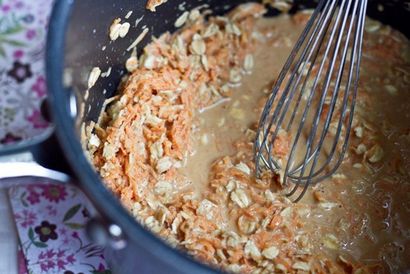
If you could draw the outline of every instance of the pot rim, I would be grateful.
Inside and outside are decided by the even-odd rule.
[[[214,269],[193,259],[186,254],[173,248],[144,228],[124,209],[118,200],[104,186],[99,176],[91,166],[86,158],[75,129],[75,123],[70,114],[68,105],[70,92],[63,85],[64,57],[66,36],[70,15],[73,8],[73,0],[61,0],[55,2],[50,19],[49,29],[47,37],[46,54],[46,80],[49,93],[48,98],[57,136],[65,156],[72,167],[76,176],[78,177],[80,186],[100,212],[107,216],[109,220],[121,227],[126,237],[127,241],[139,245],[157,259],[162,261],[169,265],[176,266],[181,272],[190,273],[215,273]]]

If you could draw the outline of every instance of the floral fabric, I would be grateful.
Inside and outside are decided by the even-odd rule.
[[[44,59],[47,25],[53,0],[0,0],[0,146],[32,138],[42,133],[48,127],[48,123],[42,119],[40,112],[40,105],[46,94]]]
[[[26,260],[22,250],[21,249],[20,245],[18,248],[18,252],[17,256],[18,260],[18,274],[29,274],[28,271],[26,263]]]
[[[91,205],[85,196],[74,186],[49,183],[10,187],[9,195],[20,240],[20,247],[18,257],[19,274],[61,273],[65,274],[84,273],[110,273],[105,262],[102,252],[102,248],[91,243],[85,235],[84,227],[90,216]],[[40,105],[46,96],[45,65],[44,61],[47,27],[53,0],[0,0],[0,151],[3,146],[34,138],[49,129],[49,124],[43,120],[40,111]]]
[[[75,186],[47,183],[10,187],[9,196],[20,240],[22,255],[19,261],[20,266],[25,263],[28,272],[24,272],[24,267],[20,267],[20,273],[33,273],[37,274],[46,273],[59,273],[66,274],[79,273],[106,274],[110,273],[103,255],[103,249],[89,241],[85,233],[85,225],[90,217],[90,210],[93,210],[92,206],[84,195]]]

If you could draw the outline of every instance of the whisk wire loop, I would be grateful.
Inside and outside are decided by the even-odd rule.
[[[367,0],[321,0],[313,13],[284,66],[261,115],[254,148],[254,153],[257,177],[266,169],[281,174],[285,187],[291,182],[294,187],[286,194],[290,196],[295,195],[298,189],[303,188],[294,201],[299,201],[307,191],[309,185],[319,182],[331,176],[342,163],[347,147],[353,120],[353,115],[357,93],[359,76]],[[275,155],[275,144],[282,130],[292,141],[289,151],[285,157],[280,158]],[[286,162],[284,167],[282,161]]]
[[[309,135],[306,146],[306,151],[304,160],[301,165],[300,177],[295,180],[296,184],[292,191],[288,193],[289,196],[294,194],[299,186],[303,183],[305,171],[308,163],[313,159],[312,168],[310,168],[309,176],[305,179],[312,178],[315,167],[322,148],[324,137],[327,135],[330,122],[333,115],[335,99],[339,91],[340,83],[340,77],[343,73],[346,50],[342,56],[341,64],[338,77],[337,76],[334,92],[331,99],[330,108],[327,115],[320,140],[313,154],[311,152],[314,141],[319,125],[320,117],[323,110],[325,99],[329,90],[330,83],[335,67],[336,59],[335,57],[338,53],[343,36],[343,32],[345,27],[350,7],[352,1],[345,1],[341,6],[337,15],[334,25],[339,27],[334,27],[329,38],[330,40],[337,39],[332,51],[332,43],[328,43],[325,53],[320,66],[319,72],[315,79],[313,90],[310,96],[308,105],[310,105],[320,77],[322,70],[327,69],[324,86],[321,88],[320,101],[313,119],[313,127]],[[288,176],[290,165],[288,164],[292,162],[299,137],[303,130],[306,119],[303,119],[299,126],[298,133],[295,139],[290,157],[285,170],[285,177]],[[331,51],[333,52],[329,66],[325,66],[326,61]],[[307,189],[308,184],[305,183],[301,195],[303,196]],[[306,117],[309,108],[307,106],[302,117]],[[326,162],[323,166],[327,165],[332,157],[328,157]],[[337,131],[340,135],[341,124],[339,123]],[[334,139],[334,146],[338,143],[338,139]],[[346,40],[349,41],[350,31],[347,35]],[[347,42],[345,48],[347,51]]]

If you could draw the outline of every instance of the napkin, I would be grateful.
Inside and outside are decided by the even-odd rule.
[[[42,184],[33,182],[35,184],[14,186],[9,189],[9,197],[20,242],[19,273],[61,273],[65,274],[80,273],[106,274],[111,273],[103,256],[103,248],[93,243],[86,237],[85,226],[90,217],[90,213],[94,210],[91,204],[84,194],[76,187],[72,185],[47,182]]]

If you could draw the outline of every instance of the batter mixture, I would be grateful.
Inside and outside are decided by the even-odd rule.
[[[119,197],[124,205],[141,223],[175,247],[181,248],[201,260],[228,271],[244,273],[397,273],[410,268],[410,162],[409,158],[410,136],[410,106],[409,87],[410,49],[408,40],[400,33],[369,19],[366,28],[359,94],[349,151],[340,169],[332,178],[310,189],[301,202],[294,204],[280,194],[282,188],[279,176],[268,175],[255,179],[252,148],[259,115],[277,75],[310,14],[304,11],[293,16],[283,15],[273,18],[264,18],[264,6],[257,4],[248,4],[240,6],[225,17],[211,17],[207,20],[195,9],[175,23],[183,27],[174,34],[165,33],[146,47],[135,68],[101,117],[87,143],[92,161],[109,189]],[[275,154],[284,154],[289,146],[286,135],[275,146]]]

